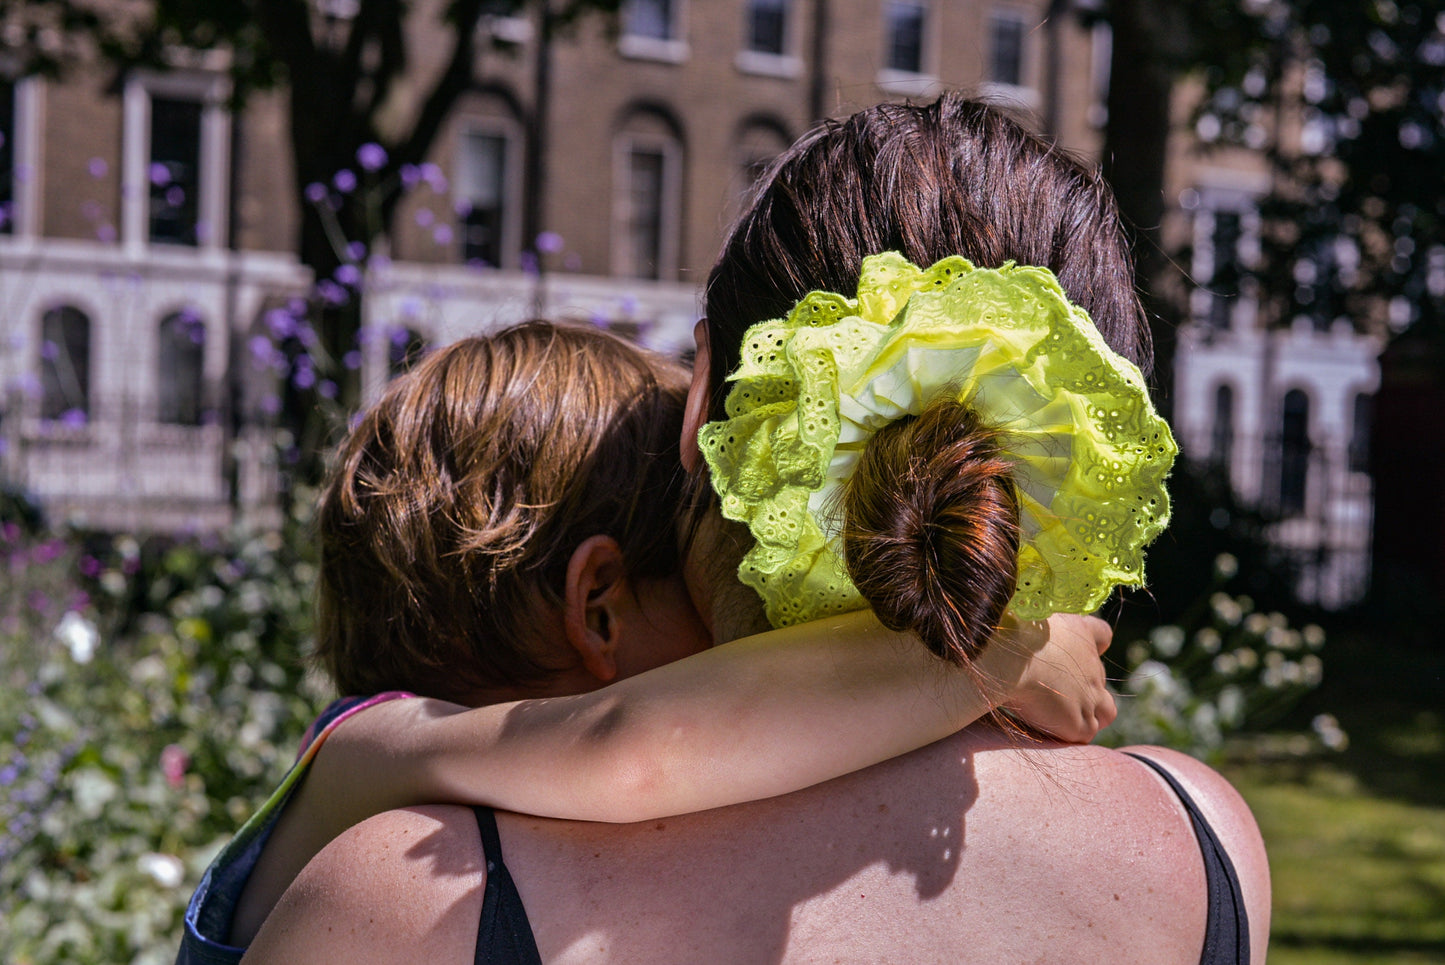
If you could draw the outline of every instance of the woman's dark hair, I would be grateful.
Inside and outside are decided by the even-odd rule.
[[[533,322],[447,345],[395,381],[343,442],[323,492],[317,516],[321,554],[318,584],[317,660],[344,694],[368,694],[396,688],[464,703],[488,688],[539,683],[560,667],[535,625],[539,605],[561,605],[567,563],[579,543],[596,534],[617,539],[630,577],[642,579],[674,574],[679,566],[675,519],[683,489],[677,451],[687,382],[686,369],[595,329]]]
[[[1152,358],[1150,332],[1137,294],[1130,251],[1111,190],[1094,169],[1025,129],[995,107],[948,93],[930,105],[882,104],[815,128],[776,159],[762,179],[751,205],[734,225],[708,278],[705,300],[711,346],[711,418],[722,418],[727,376],[739,365],[743,332],[757,322],[783,317],[811,290],[854,293],[864,257],[895,250],[922,268],[950,255],[961,255],[980,267],[998,267],[1007,262],[1051,268],[1071,300],[1088,311],[1110,347],[1148,372]]]
[[[751,204],[732,229],[708,279],[705,300],[711,362],[709,418],[725,419],[726,377],[739,365],[744,331],[757,322],[782,317],[809,291],[855,292],[864,257],[895,250],[922,268],[953,254],[986,269],[1012,262],[1052,269],[1070,299],[1088,311],[1109,346],[1147,372],[1153,359],[1148,325],[1137,291],[1129,246],[1112,193],[1097,172],[988,105],[948,93],[929,105],[883,104],[820,126],[783,153],[764,175]],[[859,515],[845,520],[848,569],[857,585],[888,626],[917,630],[934,651],[959,660],[974,655],[987,639],[1012,594],[1017,572],[1017,506],[1006,464],[994,454],[987,427],[978,425],[965,406],[945,405],[876,435],[847,496]]]
[[[881,428],[867,444],[843,493],[843,544],[848,574],[885,627],[916,632],[933,653],[958,663],[977,656],[989,640],[1016,589],[1019,538],[1018,505],[1011,463],[1000,454],[997,439],[965,404],[944,396],[930,403],[919,416],[909,416]]]

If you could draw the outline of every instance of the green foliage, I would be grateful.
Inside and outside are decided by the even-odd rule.
[[[0,961],[10,963],[170,962],[175,955],[185,903],[211,857],[284,774],[302,732],[324,697],[299,660],[309,633],[312,567],[303,519],[294,519],[284,533],[241,533],[221,544],[26,535],[17,524],[5,524],[0,553],[11,578],[0,592],[0,746],[12,748],[0,765]]]
[[[1445,195],[1440,174],[1445,165],[1445,12],[1438,0],[1291,0],[1237,5],[1234,55],[1203,70],[1208,92],[1196,125],[1204,140],[1266,149],[1277,173],[1270,196],[1261,204],[1263,294],[1280,322],[1303,316],[1327,325],[1338,317],[1357,321],[1387,316],[1396,330],[1413,324],[1437,339],[1445,337]],[[1286,118],[1290,134],[1274,129]]]

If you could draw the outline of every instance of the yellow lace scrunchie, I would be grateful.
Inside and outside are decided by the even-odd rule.
[[[1048,268],[1009,265],[983,270],[956,256],[922,270],[894,252],[864,259],[856,300],[824,291],[808,294],[786,318],[756,324],[744,335],[743,358],[726,403],[727,420],[706,424],[698,436],[725,517],[747,524],[756,542],[739,567],[740,580],[758,591],[775,628],[867,606],[846,573],[839,540],[838,499],[861,451],[878,427],[922,409],[942,391],[967,402],[999,437],[1020,497],[1019,585],[1009,607],[1021,619],[1097,609],[1116,585],[1143,585],[1143,548],[1167,525],[1170,507],[1163,484],[1178,450],[1167,425],[1154,409],[1138,368],[1108,348],[1086,312],[1070,302]]]

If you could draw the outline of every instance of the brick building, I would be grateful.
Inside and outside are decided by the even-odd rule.
[[[474,85],[454,109],[367,280],[365,330],[436,343],[536,314],[601,322],[670,352],[689,348],[700,284],[759,167],[819,119],[886,100],[925,97],[961,87],[1022,109],[1070,150],[1097,156],[1109,59],[1107,29],[1085,29],[1059,0],[629,0],[617,21],[591,16],[546,43],[537,14],[484,20],[481,30],[510,49],[480,56]],[[60,82],[25,77],[0,85],[0,271],[0,481],[37,493],[54,516],[104,527],[177,529],[218,527],[271,493],[270,451],[242,417],[262,410],[276,386],[248,357],[267,310],[311,284],[294,255],[299,215],[293,206],[284,99],[262,93],[231,115],[223,61],[178,56],[175,71],[117,78],[113,70],[82,64]],[[1226,464],[1241,496],[1283,509],[1276,537],[1294,553],[1341,559],[1314,570],[1349,573],[1313,596],[1343,603],[1361,591],[1369,537],[1369,482],[1353,453],[1374,384],[1376,345],[1323,318],[1268,335],[1260,330],[1248,289],[1230,283],[1232,267],[1250,255],[1253,204],[1269,187],[1263,162],[1249,152],[1198,154],[1189,130],[1175,138],[1168,174],[1171,244],[1192,244],[1198,289],[1176,361],[1175,418],[1187,453]],[[389,373],[387,337],[364,342],[365,391],[375,393]],[[425,16],[414,16],[413,50],[444,49]]]

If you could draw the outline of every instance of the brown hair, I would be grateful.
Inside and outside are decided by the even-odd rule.
[[[866,446],[843,493],[843,543],[849,576],[885,626],[895,630],[914,630],[933,653],[958,663],[979,655],[1016,590],[1019,535],[1018,504],[1009,461],[1000,454],[997,439],[965,404],[945,396],[930,403],[919,416],[907,416],[880,429]]]
[[[1132,259],[1111,190],[1095,171],[986,104],[949,93],[928,105],[883,104],[820,126],[779,156],[765,175],[750,206],[733,227],[707,281],[706,300],[711,359],[709,417],[725,418],[726,376],[740,364],[743,333],[756,322],[785,316],[802,296],[813,290],[855,292],[864,257],[895,250],[922,267],[958,254],[982,268],[1011,262],[1051,268],[1072,301],[1086,309],[1110,347],[1148,372],[1152,359],[1150,333],[1135,287]],[[938,405],[919,417],[875,434],[845,499],[858,514],[845,514],[845,549],[850,575],[886,625],[916,630],[934,651],[961,661],[981,649],[1011,596],[1017,568],[1017,505],[1006,462],[997,457],[990,434],[960,405]]]
[[[530,322],[484,337],[463,339],[437,351],[392,384],[343,443],[322,494],[318,516],[321,553],[316,657],[343,693],[365,694],[394,688],[463,702],[485,688],[538,683],[560,668],[532,624],[538,604],[560,604],[567,563],[580,541],[597,534],[618,539],[630,577],[649,578],[677,571],[676,519],[681,489],[677,450],[687,378],[685,369],[597,330]]]

